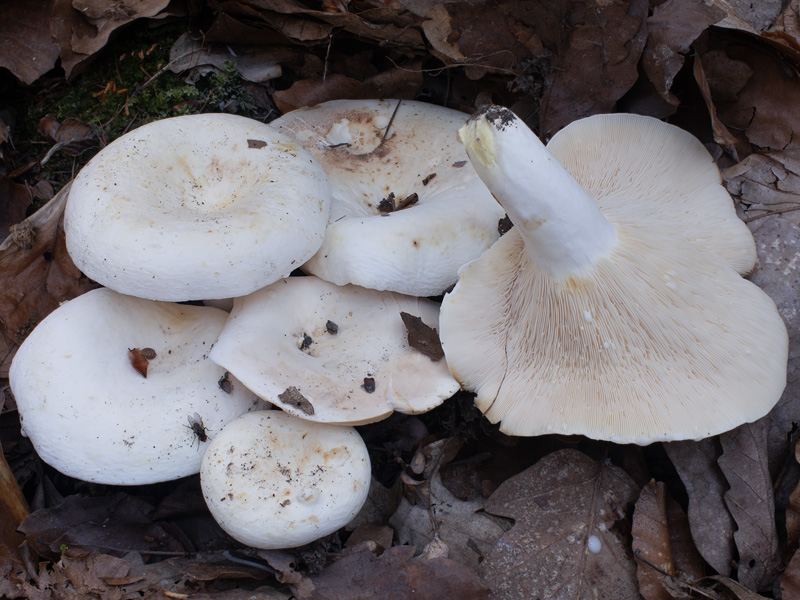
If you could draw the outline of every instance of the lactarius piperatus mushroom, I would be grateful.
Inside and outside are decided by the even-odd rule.
[[[371,290],[352,285],[338,286],[312,276],[286,278],[245,297],[236,299],[230,316],[209,357],[232,373],[256,394],[297,417],[320,422],[357,425],[380,420],[396,410],[406,413],[421,413],[436,407],[458,390],[459,385],[451,375],[442,356],[437,337],[432,341],[440,355],[423,352],[410,346],[402,313],[420,318],[425,325],[434,329],[438,327],[438,305],[431,301],[390,292]]]
[[[120,294],[105,288],[94,290],[65,303],[45,318],[23,342],[13,360],[9,376],[24,430],[42,459],[64,474],[87,481],[120,485],[135,485],[166,481],[197,473],[207,442],[228,422],[246,412],[265,405],[229,374],[208,359],[208,353],[228,315],[219,309],[150,301]]]
[[[733,269],[747,267],[736,251],[718,251],[715,221],[705,241],[685,240],[701,236],[681,228],[682,219],[668,219],[668,205],[651,217],[653,200],[642,200],[650,191],[639,173],[616,167],[621,159],[607,158],[614,167],[600,175],[576,177],[596,182],[587,190],[551,156],[532,132],[508,109],[488,107],[475,114],[459,133],[474,166],[515,225],[484,256],[461,269],[458,285],[444,299],[440,318],[442,342],[451,371],[464,387],[477,393],[476,405],[505,432],[513,435],[582,434],[592,438],[646,444],[657,440],[700,439],[760,418],[777,402],[786,383],[787,331],[771,299]],[[680,210],[702,214],[702,197],[679,202]],[[669,188],[659,184],[655,202],[670,202]],[[602,182],[615,189],[613,202],[602,195]],[[671,175],[678,189],[687,175],[680,169]],[[646,179],[656,178],[657,163],[647,167]],[[639,149],[638,165],[646,166]]]
[[[370,481],[370,462],[366,446],[354,428],[309,422],[276,410],[248,413],[226,425],[210,444],[202,462],[201,481],[204,497],[213,516],[225,531],[240,542],[256,548],[286,548],[300,546],[338,530],[354,518],[366,500]]]
[[[498,222],[505,214],[477,176],[457,138],[457,131],[467,118],[462,112],[420,102],[392,100],[337,100],[290,112],[270,123],[279,130],[292,136],[321,163],[330,180],[334,192],[329,223],[323,245],[302,270],[339,285],[350,283],[377,290],[388,290],[416,296],[439,295],[457,281],[457,268],[481,255],[498,237]]]
[[[83,168],[72,185],[64,218],[68,252],[77,266],[89,277],[118,292],[150,299],[176,301],[227,298],[246,294],[284,277],[312,256],[322,243],[330,206],[330,187],[320,166],[294,141],[259,121],[226,114],[207,114],[170,118],[145,125],[113,141]]]

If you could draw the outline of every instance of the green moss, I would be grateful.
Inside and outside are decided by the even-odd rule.
[[[42,117],[49,113],[60,122],[67,118],[76,118],[93,126],[105,144],[126,132],[147,122],[174,116],[204,112],[230,112],[254,117],[257,110],[234,64],[228,62],[222,71],[202,77],[195,85],[188,84],[182,78],[166,69],[172,44],[187,28],[182,21],[151,29],[143,22],[134,24],[108,45],[98,57],[76,78],[38,96],[38,102],[29,102],[19,124],[18,140],[29,147],[21,149],[29,160],[41,160],[50,146],[36,128]],[[66,182],[100,147],[75,157],[59,151],[44,167],[41,177],[57,183]]]

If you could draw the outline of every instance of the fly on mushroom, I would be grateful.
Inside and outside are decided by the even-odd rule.
[[[198,451],[200,446],[200,443],[208,441],[207,429],[204,425],[202,419],[196,411],[194,414],[187,417],[189,425],[186,427],[192,430],[195,437],[198,441]]]

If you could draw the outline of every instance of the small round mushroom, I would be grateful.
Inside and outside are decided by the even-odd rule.
[[[589,193],[566,171],[510,110],[489,106],[475,115],[459,133],[474,166],[516,225],[484,255],[461,270],[458,285],[444,299],[441,312],[441,339],[450,369],[465,389],[477,392],[476,405],[510,435],[576,434],[623,443],[647,444],[657,440],[700,439],[758,419],[773,407],[785,386],[788,345],[786,329],[771,299],[733,269],[747,264],[733,259],[737,252],[720,252],[713,231],[701,242],[696,228],[687,234],[674,219],[666,219],[651,206],[664,198],[639,199],[649,193],[646,184],[609,157],[610,171],[584,179],[597,182]],[[594,197],[604,180],[620,198],[607,210]],[[672,175],[677,182],[685,176],[681,171]]]
[[[455,135],[467,117],[461,112],[421,102],[390,100],[337,100],[290,112],[270,123],[296,139],[323,165],[333,188],[333,203],[324,243],[302,270],[339,285],[349,284],[419,296],[439,295],[457,281],[457,268],[481,255],[498,237],[498,222],[505,215],[474,171]]]
[[[72,185],[65,214],[65,228],[68,252],[77,266],[89,277],[118,292],[150,299],[176,301],[228,298],[247,294],[287,275],[313,255],[322,242],[330,207],[331,191],[322,168],[292,139],[257,121],[224,113],[176,117],[147,124],[113,141],[83,168]]]
[[[435,329],[438,325],[438,305],[430,301],[389,292],[381,292],[350,285],[340,287],[312,276],[287,278],[245,297],[236,299],[230,316],[209,357],[232,373],[256,394],[295,416],[314,421],[356,425],[377,421],[390,415],[393,410],[409,413],[425,412],[440,404],[458,390],[459,385],[448,371],[435,331],[415,348],[410,346],[402,314],[421,319],[424,326]]]
[[[171,480],[199,472],[203,451],[224,424],[245,412],[265,405],[227,372],[208,359],[208,352],[223,326],[228,314],[215,308],[156,302],[123,295],[104,288],[89,292],[59,307],[39,324],[23,342],[13,360],[9,376],[24,430],[42,459],[64,474],[90,482],[120,485],[136,485]]]
[[[210,444],[202,462],[201,483],[205,500],[214,518],[227,533],[243,544],[262,549],[288,548],[303,545],[336,531],[354,518],[366,500],[370,482],[370,460],[365,444],[354,428],[307,422],[277,410],[248,413],[226,425]]]

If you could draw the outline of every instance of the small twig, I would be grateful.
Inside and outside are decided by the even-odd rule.
[[[390,129],[392,125],[396,115],[399,109],[402,99],[399,99],[387,125],[380,143],[379,146],[386,140]]]

